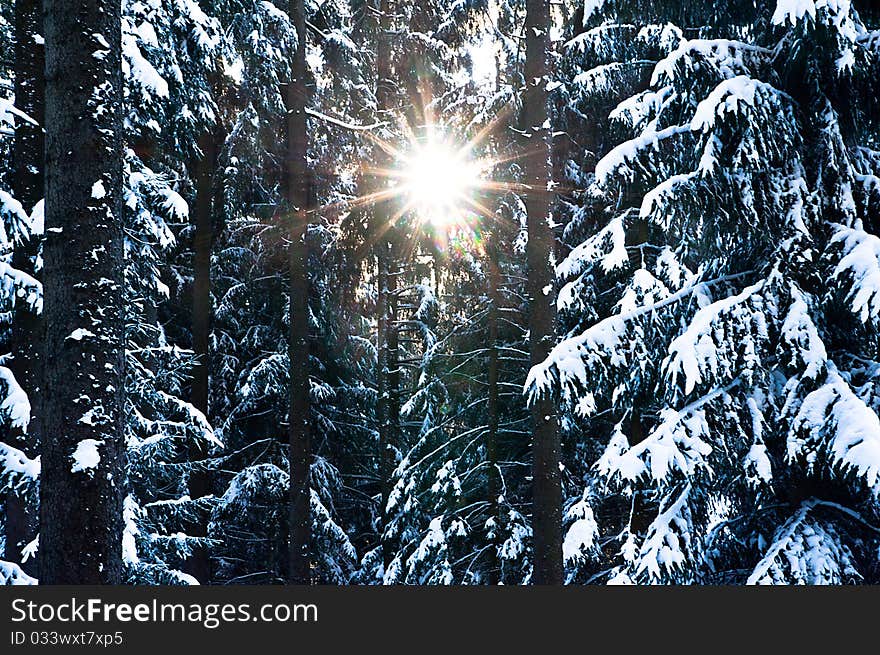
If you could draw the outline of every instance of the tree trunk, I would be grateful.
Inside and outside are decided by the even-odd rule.
[[[42,13],[40,0],[16,0],[14,10],[14,61],[15,81],[14,90],[17,107],[37,122],[38,127],[24,120],[17,120],[13,144],[11,185],[13,194],[29,213],[43,197],[44,141],[42,129],[44,122],[44,50],[36,37],[42,33]],[[13,427],[5,438],[13,446],[32,456],[39,441],[39,416],[34,405],[39,392],[37,374],[40,369],[38,347],[42,341],[40,317],[24,302],[16,302],[9,345],[13,358],[9,367],[18,383],[26,392],[33,406],[27,432]],[[34,538],[37,517],[29,513],[25,503],[13,490],[6,495],[6,560],[21,564],[21,547]],[[13,268],[35,275],[34,265],[39,245],[39,236],[34,236],[13,248],[12,263]],[[29,563],[25,567],[31,574],[36,572]]]
[[[293,584],[310,584],[310,549],[311,531],[309,474],[310,464],[310,397],[308,332],[309,324],[307,253],[306,238],[310,184],[307,156],[308,150],[306,109],[309,95],[305,62],[306,22],[304,0],[290,0],[289,14],[298,38],[292,69],[292,79],[287,88],[287,137],[288,159],[287,181],[288,207],[291,222],[289,256],[290,291],[289,312],[290,333],[289,337],[290,393],[289,413],[290,509],[290,559],[289,582]]]
[[[495,522],[492,556],[489,572],[489,584],[498,584],[501,580],[501,561],[499,555],[501,544],[499,532],[501,515],[499,497],[502,493],[501,474],[498,461],[499,393],[498,319],[500,298],[499,289],[500,280],[497,245],[491,241],[494,235],[490,235],[487,245],[488,263],[488,279],[489,309],[487,317],[488,345],[488,386],[487,411],[488,415],[487,450],[488,473],[487,496],[491,515]]]
[[[122,577],[121,540],[125,445],[123,430],[124,355],[123,338],[123,221],[121,112],[120,3],[116,0],[82,0],[73,4],[63,0],[45,0],[46,84],[46,195],[44,265],[46,335],[41,402],[44,434],[53,438],[43,440],[40,494],[40,579],[43,584],[116,584]]]
[[[527,0],[525,32],[526,43],[525,82],[522,115],[524,170],[528,188],[525,199],[528,232],[527,261],[528,270],[527,291],[530,301],[529,332],[531,366],[537,365],[545,360],[553,346],[556,328],[554,279],[552,265],[554,238],[549,222],[550,190],[547,97],[550,8],[549,0]],[[556,411],[553,400],[546,395],[532,405],[533,433],[533,584],[554,585],[562,584],[562,552],[560,456],[560,444]]]
[[[390,518],[387,514],[387,505],[391,490],[391,480],[394,468],[394,448],[398,441],[400,406],[397,316],[397,273],[392,270],[395,252],[393,227],[389,223],[389,203],[385,202],[373,206],[372,236],[376,239],[378,300],[376,309],[378,318],[377,374],[379,441],[382,528],[384,536]],[[377,109],[381,117],[392,108],[394,88],[390,41],[391,17],[394,9],[392,0],[381,0],[376,53],[377,70],[376,89]],[[392,548],[383,540],[382,549],[385,572],[393,560]],[[381,168],[389,164],[387,154],[378,146],[375,150],[376,165]],[[374,181],[376,192],[384,179],[378,176]]]
[[[196,177],[196,193],[194,217],[195,230],[193,264],[192,346],[197,361],[193,368],[190,400],[193,406],[208,417],[209,408],[210,338],[212,313],[211,290],[211,264],[213,225],[213,183],[216,164],[215,135],[208,130],[199,138],[199,147],[203,156],[195,163]],[[183,568],[203,584],[209,582],[211,577],[210,554],[206,548],[196,547]],[[211,493],[211,477],[208,471],[196,470],[190,473],[188,484],[190,497],[196,499]],[[194,446],[189,452],[191,460],[203,459],[204,453]],[[200,526],[198,536],[207,536],[207,516]]]

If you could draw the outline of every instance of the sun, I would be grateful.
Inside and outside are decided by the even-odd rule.
[[[389,229],[401,220],[411,221],[416,235],[423,226],[440,242],[480,232],[480,221],[493,221],[497,216],[485,203],[487,198],[518,190],[520,185],[494,178],[494,172],[499,165],[517,159],[515,152],[501,157],[487,153],[476,154],[507,114],[501,112],[468,139],[455,136],[455,130],[448,125],[430,121],[413,127],[401,117],[398,134],[403,137],[396,143],[369,133],[367,138],[384,153],[382,166],[365,165],[362,169],[366,174],[386,180],[380,187],[346,202],[348,208],[375,206],[391,202],[384,229]]]
[[[414,143],[408,152],[401,153],[398,167],[397,182],[409,208],[415,212],[421,222],[440,228],[446,228],[461,223],[470,210],[474,192],[480,188],[482,172],[479,163],[470,159],[466,148],[460,148],[435,138],[431,138],[421,143]]]

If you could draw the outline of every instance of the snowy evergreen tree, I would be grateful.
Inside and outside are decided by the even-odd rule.
[[[870,362],[877,345],[870,326],[874,256],[866,256],[875,201],[871,196],[876,125],[869,120],[878,63],[869,36],[849,2],[782,2],[740,31],[744,40],[685,38],[654,67],[649,88],[616,106],[611,118],[628,137],[599,160],[587,194],[603,218],[557,267],[565,308],[593,306],[591,283],[607,298],[593,315],[574,312],[568,335],[530,375],[527,389],[533,396],[553,392],[581,416],[580,431],[591,438],[604,437],[605,450],[592,466],[582,508],[568,531],[574,568],[598,536],[589,506],[590,497],[616,491],[630,498],[629,518],[604,550],[617,551],[604,578],[616,582],[846,583],[875,576],[876,533],[866,526],[876,519],[877,407]]]

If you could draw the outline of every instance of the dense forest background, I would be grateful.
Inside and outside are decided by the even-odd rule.
[[[289,0],[0,0],[0,583],[261,584],[880,584],[880,4],[867,0]]]

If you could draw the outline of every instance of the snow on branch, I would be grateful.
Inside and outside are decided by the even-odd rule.
[[[693,39],[684,41],[669,56],[657,63],[651,77],[651,85],[670,84],[687,76],[682,73],[692,71],[698,61],[709,60],[724,79],[749,73],[746,57],[763,58],[772,54],[771,50],[742,42],[728,39]]]
[[[29,239],[32,231],[30,218],[19,201],[6,191],[0,189],[0,244],[23,243]],[[12,235],[10,239],[6,228],[7,224],[11,227]]]
[[[662,364],[671,385],[676,386],[680,375],[684,377],[684,394],[690,394],[698,384],[733,374],[739,359],[747,366],[756,362],[760,345],[768,339],[764,302],[760,294],[767,282],[766,278],[746,288],[738,294],[724,298],[698,310],[683,333],[672,341],[668,350],[669,354]]]
[[[556,388],[564,392],[573,392],[586,385],[591,371],[605,367],[608,361],[612,367],[622,367],[628,364],[626,356],[627,350],[624,343],[629,333],[629,326],[639,319],[689,298],[706,287],[720,284],[749,275],[753,272],[749,271],[702,282],[694,282],[659,302],[645,304],[625,313],[610,316],[590,327],[579,335],[565,339],[555,346],[544,361],[532,367],[527,377],[524,388],[530,402]]]
[[[0,366],[0,383],[2,383],[2,392],[5,396],[0,404],[0,417],[6,419],[11,427],[20,429],[26,433],[30,420],[31,406],[27,395],[18,383],[12,371],[8,367]]]
[[[782,341],[788,348],[791,353],[789,363],[792,367],[799,368],[803,366],[803,377],[814,379],[823,371],[827,358],[827,351],[809,311],[807,296],[792,282],[790,289],[792,301],[782,325],[781,332]]]
[[[38,585],[38,580],[28,575],[22,570],[18,564],[11,562],[0,560],[0,586],[15,585],[25,585],[29,586]]]
[[[368,125],[361,125],[330,116],[310,108],[306,108],[304,112],[308,115],[341,128],[353,131],[371,131],[386,126],[387,122],[378,122]]]
[[[599,528],[592,509],[588,501],[587,493],[585,491],[582,498],[571,506],[565,513],[565,521],[570,523],[567,529],[563,544],[563,559],[568,565],[576,564],[588,559],[595,554],[599,537]]]
[[[840,244],[842,248],[842,256],[835,269],[833,275],[835,280],[850,284],[846,296],[851,309],[863,323],[871,322],[875,324],[880,322],[880,238],[861,229],[856,229],[839,226],[831,240],[832,244]]]
[[[813,498],[802,503],[796,513],[777,529],[770,546],[747,580],[747,585],[780,585],[784,584],[817,585],[840,584],[850,582],[861,577],[855,568],[852,554],[832,525],[813,516],[813,510],[819,503]]]
[[[830,360],[827,364],[827,376],[824,384],[807,395],[792,420],[787,437],[787,455],[790,460],[805,460],[810,468],[814,467],[815,453],[829,457],[832,465],[844,474],[853,474],[862,480],[875,496],[880,496],[880,417],[855,394]]]
[[[660,411],[659,423],[644,440],[631,447],[627,439],[618,426],[604,453],[597,462],[596,467],[600,475],[610,481],[618,480],[628,486],[644,477],[650,477],[654,484],[660,486],[671,483],[676,472],[688,479],[701,471],[711,476],[712,471],[707,459],[713,450],[708,441],[710,434],[704,408],[719,398],[725,399],[739,382],[735,382],[725,387],[716,389],[680,410],[667,407]]]
[[[648,528],[647,535],[638,553],[636,569],[636,576],[645,576],[651,581],[660,581],[665,577],[673,576],[682,572],[689,561],[693,562],[693,553],[690,552],[693,547],[691,514],[688,503],[692,487],[688,483],[676,498],[673,493],[667,498],[661,511]]]
[[[556,276],[562,279],[570,278],[581,274],[598,260],[604,271],[609,272],[624,265],[628,260],[625,244],[625,232],[623,215],[610,220],[608,225],[573,249],[568,255],[556,268]]]
[[[0,489],[6,489],[17,488],[36,483],[39,479],[41,466],[40,457],[32,459],[20,450],[0,441]]]
[[[761,100],[762,93],[772,98],[783,93],[771,85],[744,75],[739,75],[732,78],[724,80],[716,86],[706,99],[701,102],[696,109],[690,125],[692,130],[698,132],[706,132],[715,127],[717,119],[722,117],[727,113],[736,114],[742,112],[744,107],[755,107]]]
[[[649,148],[657,149],[661,141],[682,134],[689,133],[692,128],[688,125],[676,125],[658,131],[651,129],[647,130],[636,138],[624,142],[615,147],[596,164],[595,171],[597,183],[602,186],[606,186],[611,175],[621,175],[627,178],[631,177],[633,171],[628,165],[636,159],[638,155]]]

